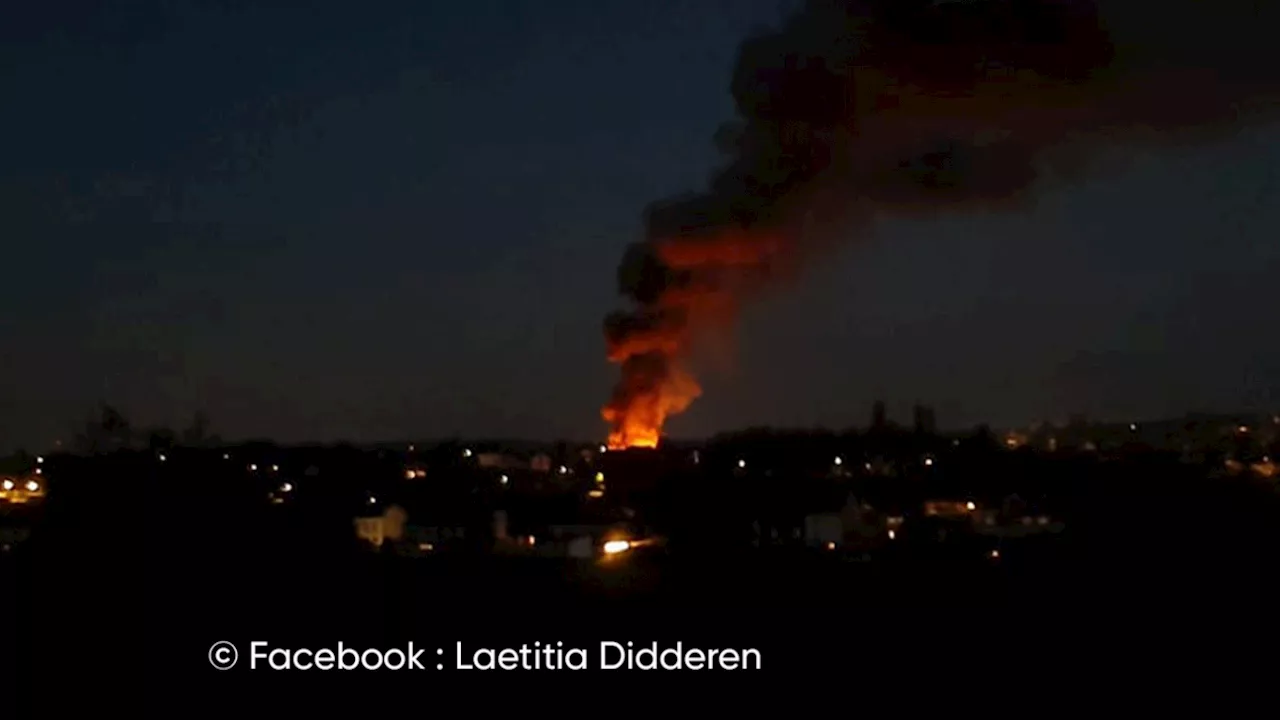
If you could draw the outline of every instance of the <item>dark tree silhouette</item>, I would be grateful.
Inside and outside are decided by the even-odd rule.
[[[152,450],[158,450],[171,448],[176,445],[177,435],[173,430],[163,427],[157,427],[151,429],[148,434],[148,447]]]
[[[108,452],[128,448],[132,440],[132,429],[130,423],[116,407],[102,403],[99,409],[97,418],[86,421],[82,432],[77,435],[76,443],[81,451],[93,454]]]

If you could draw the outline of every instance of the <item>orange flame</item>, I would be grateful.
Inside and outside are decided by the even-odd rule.
[[[607,359],[622,365],[622,376],[611,400],[602,410],[602,417],[613,427],[606,444],[610,449],[657,448],[667,419],[686,410],[701,394],[701,387],[686,369],[683,361],[698,330],[725,324],[735,315],[738,303],[734,291],[726,285],[721,272],[768,265],[783,246],[783,238],[734,228],[707,235],[668,238],[655,243],[656,254],[664,266],[672,270],[695,271],[699,274],[664,288],[661,294],[624,323],[607,333]]]
[[[693,377],[678,367],[670,367],[667,375],[651,385],[645,385],[626,395],[621,402],[615,401],[602,410],[602,417],[614,427],[607,441],[608,449],[617,450],[631,448],[658,448],[664,424],[669,416],[683,412],[702,393],[701,388]]]

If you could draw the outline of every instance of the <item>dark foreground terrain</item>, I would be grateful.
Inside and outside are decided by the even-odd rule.
[[[808,550],[702,546],[629,557],[606,565],[546,559],[505,559],[482,554],[407,558],[366,551],[343,532],[316,534],[312,526],[235,509],[142,481],[131,494],[94,493],[50,505],[34,523],[30,539],[0,555],[0,669],[13,687],[5,703],[38,703],[49,709],[98,697],[109,708],[123,697],[144,707],[171,693],[212,698],[254,690],[269,695],[288,685],[294,702],[317,702],[374,681],[386,693],[454,690],[477,677],[452,670],[456,645],[502,647],[549,641],[592,646],[607,640],[760,648],[772,678],[903,680],[902,672],[1059,678],[1061,663],[1101,673],[1104,666],[1158,662],[1220,666],[1264,641],[1274,606],[1273,577],[1280,526],[1274,493],[1265,486],[1233,481],[1151,482],[1102,490],[1082,488],[1080,502],[1089,506],[1061,535],[1004,544],[998,559],[976,545],[904,546],[861,556]],[[293,648],[330,646],[399,647],[410,641],[444,651],[447,672],[408,681],[392,675],[291,674],[287,680],[238,668],[222,674],[209,668],[208,647],[220,639],[246,646],[255,639]],[[541,674],[545,688],[583,682],[581,673]],[[1239,642],[1242,649],[1199,651],[1204,642]],[[171,716],[188,716],[179,702]]]

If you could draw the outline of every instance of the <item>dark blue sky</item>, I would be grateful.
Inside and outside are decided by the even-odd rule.
[[[229,437],[268,436],[287,441],[468,435],[599,438],[605,429],[598,413],[617,371],[605,362],[600,320],[615,304],[615,267],[624,247],[640,235],[640,212],[652,199],[700,186],[717,162],[710,136],[733,109],[727,89],[737,45],[753,27],[776,23],[782,4],[736,0],[673,2],[475,0],[467,3],[384,2],[359,12],[349,3],[129,3],[40,3],[0,11],[0,228],[7,272],[0,296],[0,446],[47,447],[102,400],[120,405],[138,424],[183,423],[199,408]],[[1119,417],[1280,406],[1280,345],[1273,322],[1280,257],[1280,131],[1262,127],[1208,147],[1147,154],[1116,152],[1116,161],[1086,185],[1046,187],[1038,207],[1025,214],[889,223],[873,238],[855,238],[800,283],[744,317],[736,355],[713,360],[703,399],[669,426],[674,435],[697,435],[758,423],[839,426],[865,422],[872,399],[884,396],[901,416],[915,400],[935,403],[942,424],[1017,423],[1078,412]]]

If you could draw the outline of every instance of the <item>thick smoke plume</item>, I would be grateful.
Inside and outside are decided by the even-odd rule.
[[[1030,199],[1044,167],[1069,177],[1087,170],[1091,151],[1103,145],[1200,137],[1257,118],[1273,118],[1280,65],[1272,34],[1280,24],[1274,3],[1245,0],[1121,0],[1107,4],[1073,0],[810,0],[777,32],[744,43],[731,84],[739,119],[722,127],[715,139],[730,159],[704,192],[655,204],[648,210],[645,241],[630,247],[619,269],[619,285],[634,307],[607,317],[605,329],[609,360],[621,364],[621,377],[604,411],[612,447],[657,446],[667,417],[683,411],[701,392],[685,363],[691,349],[708,329],[731,323],[741,302],[836,237],[865,236],[876,216],[1011,208]]]

